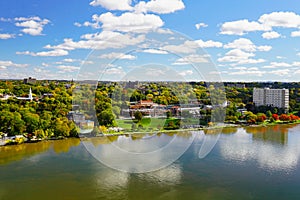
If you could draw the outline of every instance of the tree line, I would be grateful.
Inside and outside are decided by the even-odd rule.
[[[117,83],[111,82],[107,83],[99,82],[95,91],[84,90],[84,94],[76,96],[82,99],[81,111],[89,119],[96,120],[98,125],[104,127],[112,127],[117,125],[116,119],[123,115],[123,109],[127,109],[131,102],[135,102],[141,100],[151,100],[156,103],[166,105],[187,104],[191,101],[197,101],[203,105],[221,104],[226,100],[231,103],[226,109],[226,121],[232,121],[245,120],[250,123],[256,123],[267,119],[277,121],[276,115],[284,121],[295,121],[299,115],[300,107],[300,83],[292,83],[288,84],[273,83],[279,88],[288,87],[290,92],[290,105],[288,113],[284,113],[282,109],[270,107],[257,107],[253,105],[252,98],[253,87],[259,87],[262,83],[247,83],[245,88],[229,87],[225,85],[224,89],[220,88],[214,88],[213,84],[208,85],[204,82],[178,83],[142,83],[138,86],[132,87],[128,87],[122,83]],[[66,81],[39,81],[35,84],[25,84],[21,81],[0,81],[0,94],[6,94],[20,96],[27,96],[31,87],[34,99],[30,101],[19,100],[15,98],[10,98],[6,100],[0,100],[0,134],[6,133],[10,135],[25,134],[42,138],[77,136],[79,131],[73,121],[68,120],[67,116],[68,112],[72,110],[73,91],[77,84]],[[200,112],[205,122],[209,122],[213,111],[208,109],[201,109]],[[94,103],[84,99],[86,94],[94,96]],[[92,119],[92,110],[96,110],[96,119]],[[239,109],[247,109],[246,113],[242,114]],[[51,93],[51,96],[42,96],[46,93]]]

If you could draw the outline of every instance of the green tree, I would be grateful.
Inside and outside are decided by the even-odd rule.
[[[25,111],[24,115],[23,113],[23,118],[25,122],[26,126],[26,131],[29,133],[34,133],[38,128],[39,130],[39,126],[40,118],[38,114],[31,113],[27,111]]]
[[[172,117],[172,113],[169,111],[166,112],[167,119],[171,118]]]
[[[135,119],[139,122],[142,120],[143,116],[141,112],[140,111],[136,111],[134,114]]]
[[[118,106],[113,106],[112,109],[113,113],[115,114],[116,118],[119,118],[121,111],[120,107]]]
[[[55,122],[54,123],[54,134],[57,138],[59,136],[63,136],[68,137],[70,134],[70,129],[68,125],[68,120],[65,118],[56,118]]]
[[[22,117],[20,113],[16,112],[14,112],[13,115],[13,123],[11,125],[11,134],[15,135],[22,134],[26,129],[25,123],[22,119]]]
[[[269,109],[266,113],[266,116],[270,119],[272,117],[272,113]]]
[[[101,112],[98,116],[99,125],[103,125],[107,127],[112,127],[116,125],[115,117],[111,110],[105,110]]]
[[[13,117],[14,119],[13,113],[9,112],[11,111],[4,110],[2,111],[0,111],[0,132],[2,132],[10,134],[11,130],[11,125],[13,122]]]

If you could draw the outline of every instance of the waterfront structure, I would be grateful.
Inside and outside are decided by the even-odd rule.
[[[264,105],[265,106],[271,106],[281,108],[285,108],[283,109],[287,110],[289,106],[289,90],[287,89],[280,89],[260,88],[254,88],[253,91],[253,102],[254,102],[256,106],[260,106]]]

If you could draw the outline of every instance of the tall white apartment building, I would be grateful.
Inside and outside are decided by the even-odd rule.
[[[253,102],[254,102],[256,106],[267,105],[280,108],[288,109],[289,105],[289,90],[287,89],[279,89],[261,88],[254,88],[253,91]]]

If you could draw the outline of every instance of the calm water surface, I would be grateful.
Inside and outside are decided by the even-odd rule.
[[[299,165],[300,151],[300,125],[280,125],[282,126],[238,128],[228,128],[222,130],[222,134],[215,148],[203,159],[198,159],[198,153],[206,133],[213,134],[206,131],[172,134],[162,134],[153,136],[163,140],[181,136],[183,143],[193,136],[195,140],[188,150],[173,164],[158,171],[140,174],[131,174],[117,171],[109,168],[99,162],[88,153],[82,142],[78,139],[71,139],[13,146],[0,147],[0,199],[7,200],[48,200],[115,199],[198,199],[231,199],[300,199],[300,169]],[[98,147],[103,147],[111,143],[116,143],[127,136],[115,137],[95,139],[84,141]],[[132,144],[139,144],[143,138],[128,136]]]

